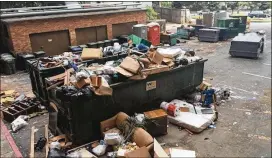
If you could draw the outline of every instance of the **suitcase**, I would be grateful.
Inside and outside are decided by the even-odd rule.
[[[148,133],[150,133],[153,137],[156,136],[166,135],[167,133],[167,114],[164,110],[160,109],[159,109],[151,111],[145,112],[144,111],[145,118],[146,116],[147,123],[146,128]]]

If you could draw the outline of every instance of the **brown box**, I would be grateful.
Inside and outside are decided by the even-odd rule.
[[[160,65],[162,62],[164,57],[156,51],[152,51],[154,52],[149,52],[149,54],[148,55],[152,62]]]
[[[144,113],[144,114],[147,119],[148,124],[147,125],[147,132],[151,134],[153,136],[158,136],[167,134],[167,114],[164,110],[160,109],[159,109],[151,111],[145,112]]]
[[[81,88],[86,85],[90,84],[91,82],[90,78],[85,78],[87,79],[82,79],[78,81],[73,83],[77,88]]]
[[[83,48],[82,54],[81,55],[81,59],[84,60],[93,59],[97,59],[102,58],[102,50],[99,48]]]
[[[203,81],[200,85],[200,87],[199,85],[200,90],[206,90],[207,88],[212,86],[213,85],[205,81]]]
[[[120,67],[132,73],[137,74],[140,69],[140,65],[139,62],[131,57],[126,57],[120,65]]]
[[[102,77],[96,76],[92,76],[91,79],[92,86],[96,87],[100,87],[102,83]]]

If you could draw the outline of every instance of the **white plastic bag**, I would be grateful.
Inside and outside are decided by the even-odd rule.
[[[115,145],[119,144],[122,140],[121,136],[117,133],[106,133],[104,138],[104,142],[105,141],[107,145]]]
[[[98,145],[98,146],[92,149],[92,152],[98,156],[100,156],[104,154],[105,154],[105,153],[107,146],[108,145]]]
[[[11,124],[12,129],[14,132],[18,130],[27,125],[29,124],[24,120],[27,120],[29,117],[25,115],[20,115],[19,117],[14,120]]]

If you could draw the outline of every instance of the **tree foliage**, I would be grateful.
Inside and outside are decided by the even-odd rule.
[[[157,19],[158,15],[158,14],[152,7],[148,6],[147,5],[147,9],[146,13],[149,20],[153,20]]]

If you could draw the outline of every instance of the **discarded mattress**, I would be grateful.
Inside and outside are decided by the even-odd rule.
[[[173,104],[178,107],[187,107],[189,108],[189,112],[178,112],[180,113],[176,116],[169,116],[168,114],[168,118],[169,122],[175,125],[183,127],[193,132],[198,133],[202,132],[205,129],[216,119],[216,115],[215,113],[211,114],[202,114],[201,109],[206,109],[201,107],[196,106],[195,108],[195,110],[193,105],[188,103],[187,102],[175,99],[168,104]]]

